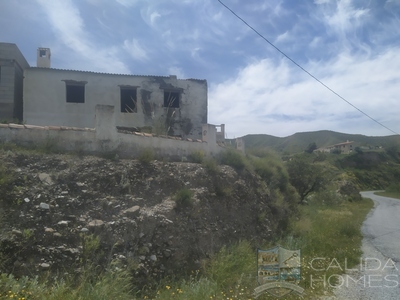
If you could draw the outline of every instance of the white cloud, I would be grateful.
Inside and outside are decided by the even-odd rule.
[[[88,51],[87,46],[84,41],[88,39],[87,35],[84,31],[84,24],[82,19],[78,10],[71,1],[55,1],[37,0],[42,7],[46,12],[50,22],[51,28],[59,34],[64,43],[71,47],[83,52]]]
[[[55,1],[37,0],[48,17],[49,26],[54,32],[56,39],[66,47],[74,52],[67,55],[71,61],[73,58],[73,63],[69,62],[70,68],[116,73],[129,73],[129,70],[122,61],[118,59],[118,50],[115,46],[107,47],[102,47],[103,45],[94,43],[90,33],[86,32],[84,22],[78,9],[71,0]],[[62,56],[68,50],[64,49],[58,53]]]
[[[334,30],[340,34],[344,34],[347,32],[356,30],[354,29],[361,25],[364,18],[368,16],[369,9],[359,9],[355,8],[351,0],[340,0],[336,2],[336,6],[334,10],[329,10],[325,11],[325,16],[327,24]]]
[[[150,24],[153,26],[155,26],[156,20],[161,17],[161,14],[159,12],[155,11],[151,13],[150,16]]]
[[[125,7],[129,8],[135,5],[141,1],[143,0],[116,0],[116,2]]]
[[[322,41],[321,37],[314,37],[310,44],[309,44],[311,48],[316,48],[320,46],[321,44],[321,39]]]
[[[278,36],[275,40],[275,44],[277,43],[286,42],[290,41],[292,38],[289,32],[287,31],[285,31],[285,32],[279,35]]]
[[[355,133],[361,133],[371,135],[390,135],[390,132],[366,117],[308,76],[302,76],[297,68],[286,63],[274,64],[269,60],[265,59],[253,63],[244,68],[234,77],[230,80],[210,87],[209,104],[211,123],[225,123],[227,132],[237,136],[253,133],[265,133],[280,136],[288,135],[298,131],[307,131],[326,129]],[[395,120],[400,112],[400,104],[398,100],[398,84],[400,84],[400,75],[397,71],[400,67],[400,49],[393,49],[374,57],[356,57],[345,54],[331,61],[312,66],[312,71],[316,76],[323,75],[320,80],[353,104],[375,119],[382,122],[388,121],[387,127],[393,126],[395,131],[400,132],[399,125],[387,120]]]
[[[185,73],[184,73],[183,69],[176,66],[175,66],[168,68],[169,75],[176,75],[178,79],[185,79],[186,77]]]
[[[314,0],[314,3],[319,5],[324,4],[330,3],[332,1],[330,0]]]
[[[147,51],[141,46],[139,41],[135,39],[131,39],[133,40],[125,40],[124,43],[124,49],[130,54],[133,59],[138,60],[148,60]]]

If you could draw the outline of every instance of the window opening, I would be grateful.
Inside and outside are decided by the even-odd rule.
[[[137,92],[136,88],[121,88],[120,92],[121,112],[122,113],[137,113]]]
[[[179,108],[179,103],[180,93],[178,92],[165,91],[164,94],[164,107],[171,108]]]
[[[66,102],[69,103],[85,103],[85,86],[86,82],[66,81]]]
[[[46,50],[40,50],[39,53],[40,57],[46,57]]]

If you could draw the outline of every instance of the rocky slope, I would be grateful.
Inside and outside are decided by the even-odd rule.
[[[281,198],[279,204],[259,177],[246,171],[238,172],[228,166],[218,166],[217,172],[195,163],[154,161],[147,164],[134,160],[113,160],[90,156],[82,157],[62,154],[41,154],[25,151],[0,151],[0,272],[12,273],[18,276],[54,272],[59,274],[79,272],[82,265],[88,263],[105,267],[111,262],[121,267],[127,267],[133,274],[137,284],[144,285],[160,277],[170,274],[182,274],[201,267],[202,263],[224,245],[228,245],[242,239],[248,239],[259,245],[280,233],[291,213],[291,205]],[[177,193],[188,188],[193,196],[177,202]]]

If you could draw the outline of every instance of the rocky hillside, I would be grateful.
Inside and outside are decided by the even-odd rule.
[[[17,276],[39,274],[46,272],[61,274],[79,272],[84,262],[105,267],[111,263],[131,270],[137,284],[144,285],[160,277],[170,274],[182,274],[200,268],[203,262],[224,245],[228,245],[242,239],[252,240],[255,246],[278,235],[285,225],[293,207],[284,196],[277,200],[259,177],[245,170],[238,173],[229,166],[220,166],[216,169],[193,163],[153,161],[147,164],[134,160],[113,160],[96,157],[53,154],[41,154],[29,151],[0,151],[0,272],[12,273]]]

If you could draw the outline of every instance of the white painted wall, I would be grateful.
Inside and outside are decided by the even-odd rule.
[[[201,140],[202,134],[202,124],[207,123],[207,82],[203,80],[180,80],[175,77],[119,75],[79,71],[38,68],[30,68],[25,70],[24,77],[24,123],[43,126],[56,126],[87,127],[91,128],[95,126],[95,108],[98,104],[115,106],[115,120],[116,126],[135,127],[152,126],[166,114],[166,110],[163,106],[164,102],[164,89],[182,89],[180,107],[174,112],[174,134]],[[137,102],[138,108],[137,113],[120,113],[120,89],[121,85],[137,86]],[[85,81],[85,103],[66,103],[66,85],[65,80]],[[193,124],[190,131],[185,130],[191,126],[181,126],[189,123]]]
[[[136,158],[143,150],[150,149],[158,156],[170,158],[174,160],[180,160],[185,157],[196,151],[202,151],[207,155],[214,156],[224,149],[216,143],[198,142],[158,137],[141,136],[134,134],[128,134],[115,132],[106,140],[105,135],[93,129],[88,129],[82,130],[78,128],[50,127],[33,126],[29,125],[0,124],[0,142],[4,143],[9,142],[25,146],[33,146],[42,145],[49,142],[59,149],[66,151],[72,151],[81,153],[96,154],[111,152],[118,154],[122,158]],[[102,139],[97,139],[99,135]]]
[[[201,151],[210,156],[215,156],[224,149],[217,142],[215,138],[215,125],[206,126],[203,128],[208,128],[208,141],[191,141],[169,137],[155,137],[150,135],[144,136],[139,133],[124,133],[118,132],[115,126],[106,126],[101,122],[96,122],[96,128],[77,128],[54,126],[21,125],[15,124],[0,124],[0,142],[10,142],[26,146],[35,145],[41,145],[50,142],[60,149],[66,151],[73,151],[89,153],[102,153],[113,152],[117,153],[124,158],[136,158],[144,149],[150,149],[157,155],[161,157],[167,157],[176,160],[180,160],[185,157],[196,151]],[[107,121],[107,124],[113,124],[115,112],[114,107],[107,105],[97,105],[95,109],[95,113],[97,120],[103,119]]]

